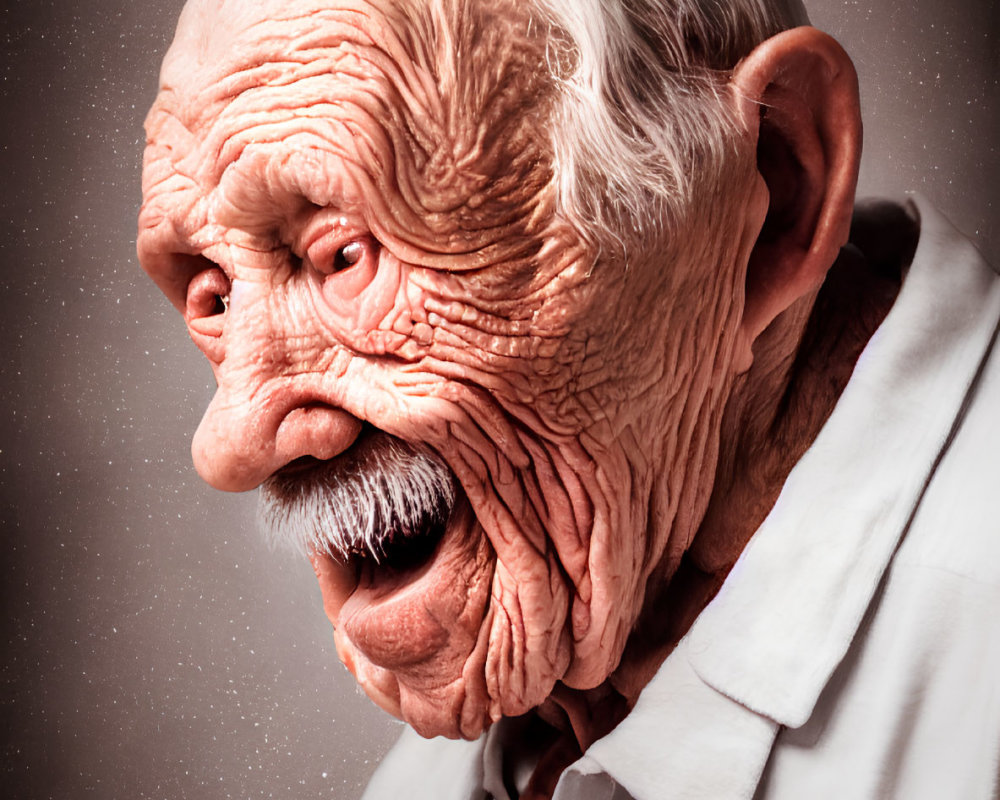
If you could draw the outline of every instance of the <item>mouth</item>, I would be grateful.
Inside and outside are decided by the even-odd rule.
[[[390,713],[407,721],[423,735],[475,738],[491,720],[485,673],[491,587],[497,558],[464,492],[439,455],[367,427],[351,449],[334,460],[298,459],[271,477],[262,488],[260,512],[271,538],[307,551],[318,577],[325,612],[333,625],[338,654],[372,700]]]

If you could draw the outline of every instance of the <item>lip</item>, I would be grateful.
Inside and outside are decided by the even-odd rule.
[[[343,631],[374,665],[395,671],[426,660],[445,645],[449,637],[447,627],[429,611],[446,597],[452,607],[458,581],[452,567],[473,549],[465,539],[472,512],[463,494],[456,501],[455,507],[442,536],[427,556],[417,563],[398,568],[366,558],[340,563],[325,555],[312,557],[327,562],[320,580],[327,582],[324,599],[329,591],[333,600],[331,622]]]
[[[371,563],[360,566],[338,563],[324,553],[311,555],[324,598],[324,608],[335,629],[341,658],[374,700],[392,713],[407,720],[424,736],[476,737],[490,722],[485,675],[481,669],[469,669],[485,659],[490,599],[496,557],[463,492],[459,494],[442,538],[429,557],[417,567],[397,571]]]
[[[442,574],[442,564],[448,560],[444,554],[458,544],[447,539],[441,541],[430,558],[419,569],[397,572],[368,564],[361,571],[357,585],[342,607],[340,618],[344,631],[368,660],[377,666],[393,671],[406,670],[432,659],[434,655],[447,646],[450,636],[444,620],[429,610],[448,591],[441,578],[454,583],[454,576]]]
[[[386,552],[381,559],[369,553],[353,554],[343,561],[329,554],[313,551],[309,556],[323,591],[325,611],[336,628],[343,607],[350,596],[356,592],[362,593],[368,602],[381,602],[416,582],[430,569],[450,531],[454,529],[455,508],[461,504],[468,505],[465,495],[453,480],[456,499],[448,519],[439,529],[424,532],[415,537],[419,542],[407,552],[407,543],[387,537],[381,542]],[[324,461],[311,456],[302,456],[285,465],[278,473],[283,477],[294,477],[322,467]],[[371,436],[377,430],[365,424],[355,444]]]
[[[499,713],[488,689],[486,664],[493,619],[491,599],[497,556],[459,480],[451,472],[451,503],[436,514],[428,513],[416,528],[380,529],[376,518],[377,541],[362,548],[339,551],[314,546],[309,555],[321,589],[325,613],[333,625],[338,655],[371,699],[387,711],[405,720],[422,735],[476,738]],[[330,469],[320,460],[306,456],[289,463],[280,472],[292,488],[311,470]],[[378,434],[378,429],[364,425],[355,446]]]

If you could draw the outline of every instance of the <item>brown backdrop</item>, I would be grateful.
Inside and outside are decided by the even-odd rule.
[[[2,710],[3,750],[0,795],[21,798],[354,798],[399,727],[359,694],[336,660],[310,567],[264,548],[253,526],[251,498],[220,495],[205,488],[189,466],[188,440],[211,393],[211,377],[172,310],[137,270],[133,241],[144,112],[155,91],[156,66],[168,41],[181,2],[146,3],[122,0],[24,0],[3,6],[0,256],[0,371],[0,523],[3,535]],[[878,194],[917,188],[939,205],[997,262],[998,103],[998,4],[987,0],[941,3],[937,0],[858,0],[849,4],[812,2],[815,23],[840,37],[860,65],[867,123],[864,192]]]

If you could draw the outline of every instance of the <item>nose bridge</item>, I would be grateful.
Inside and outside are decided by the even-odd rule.
[[[278,299],[266,281],[233,279],[224,333],[224,359],[216,366],[217,389],[192,442],[192,455],[198,472],[210,484],[222,490],[242,491],[256,487],[275,471],[299,456],[309,455],[329,459],[349,446],[360,430],[360,422],[350,414],[323,401],[315,382],[308,374],[294,375],[291,365],[295,360],[287,350],[302,338],[286,328],[291,318],[278,307]]]

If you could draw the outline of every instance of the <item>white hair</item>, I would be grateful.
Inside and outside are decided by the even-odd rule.
[[[726,168],[732,162],[739,139],[736,124],[721,97],[732,68],[759,43],[782,30],[809,22],[800,0],[534,0],[550,31],[548,61],[558,91],[551,127],[558,210],[586,237],[601,247],[657,238],[675,229],[697,192],[725,190]]]
[[[424,446],[409,444],[379,431],[370,431],[338,459],[307,464],[303,469],[287,469],[269,478],[261,487],[258,509],[259,521],[272,544],[307,553],[325,553],[344,563],[356,555],[380,562],[389,557],[396,563],[437,543],[456,499],[451,473],[440,457]]]

